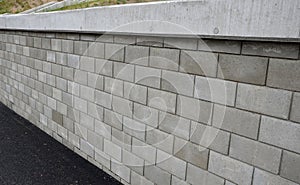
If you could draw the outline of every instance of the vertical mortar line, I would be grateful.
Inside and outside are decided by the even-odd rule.
[[[257,139],[255,139],[259,142],[260,131],[261,125],[262,115],[260,115],[259,118],[258,131],[257,135]]]
[[[291,116],[292,109],[294,96],[294,92],[290,92],[292,93],[290,103],[289,111],[288,116],[288,120],[290,120]]]
[[[253,184],[254,182],[254,173],[256,168],[253,166],[252,165],[253,168],[251,180],[251,185],[255,185]]]
[[[264,85],[267,87],[267,82],[269,70],[270,62],[270,58],[268,58],[267,61],[267,65],[266,72]]]
[[[280,175],[281,173],[281,168],[282,164],[283,154],[284,150],[282,149],[281,148],[281,153],[279,166],[277,175]]]

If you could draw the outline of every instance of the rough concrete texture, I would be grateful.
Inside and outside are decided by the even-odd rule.
[[[299,44],[252,42],[258,49],[249,46],[249,41],[222,40],[190,38],[120,35],[102,35],[78,33],[58,33],[14,31],[0,31],[0,101],[32,123],[92,163],[101,165],[106,172],[115,177],[124,184],[161,184],[165,185],[178,184],[214,185],[249,184],[300,184],[299,172],[300,139],[298,69],[299,60],[294,52],[299,49]],[[213,52],[209,52],[203,43],[207,43]],[[282,54],[273,52],[279,50]]]

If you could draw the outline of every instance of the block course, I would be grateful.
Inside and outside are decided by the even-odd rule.
[[[51,33],[0,31],[0,101],[53,137],[67,146],[80,155],[108,172],[125,184],[201,184],[205,185],[244,184],[300,184],[299,170],[300,157],[300,108],[299,43],[274,43],[254,41],[246,41],[182,38],[118,35],[107,35],[63,33]]]

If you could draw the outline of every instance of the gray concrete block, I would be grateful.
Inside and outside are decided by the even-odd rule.
[[[159,150],[157,152],[157,158],[156,165],[160,168],[164,170],[165,170],[171,174],[176,176],[182,179],[185,179],[186,173],[186,169],[187,163],[184,161],[171,155],[166,153]]]
[[[124,82],[124,98],[131,100],[135,102],[137,102],[141,103],[145,105],[147,100],[147,88],[143,86],[132,83]]]
[[[135,83],[144,85],[152,87],[159,88],[160,86],[161,71],[160,69],[148,68],[149,67],[136,66],[135,69]]]
[[[123,120],[123,131],[129,135],[137,138],[143,141],[145,141],[146,129],[146,125],[144,124],[127,117],[124,117]]]
[[[150,144],[150,145],[166,152],[170,154],[172,154],[173,153],[174,137],[173,135],[163,132],[157,129],[148,129],[146,135],[146,143]]]
[[[207,169],[208,163],[209,150],[206,148],[194,144],[190,142],[176,137],[175,139],[174,148],[174,155],[179,158],[192,164],[203,169]]]
[[[163,70],[162,73],[162,85],[161,83],[162,89],[179,94],[190,96],[193,96],[194,84],[194,77],[195,76],[186,74],[175,72],[167,71]]]
[[[96,73],[101,75],[108,76],[112,77],[113,71],[113,62],[111,61],[106,60],[102,59],[96,59],[95,62],[95,68],[96,66],[95,71]]]
[[[147,179],[145,177],[134,172],[132,172],[131,175],[131,184],[134,185],[143,185],[141,184],[146,185],[154,185],[154,183]]]
[[[81,41],[74,41],[74,54],[81,55],[81,56],[84,55],[86,56],[87,55],[88,43],[89,42]]]
[[[68,53],[74,53],[74,41],[70,40],[62,40],[62,51]]]
[[[105,139],[104,140],[104,152],[109,155],[113,158],[120,162],[121,162],[122,152],[122,151],[121,147],[117,145],[112,142]]]
[[[50,50],[51,48],[51,40],[47,38],[42,38],[41,43],[42,41],[41,47],[44,49]]]
[[[138,157],[132,153],[128,151],[123,149],[122,152],[122,163],[134,171],[141,175],[143,175],[144,160]]]
[[[80,150],[86,154],[87,155],[93,157],[94,155],[94,149],[92,145],[90,144],[85,140],[84,139],[80,139]]]
[[[80,125],[90,130],[94,130],[94,118],[93,118],[90,116],[84,113],[80,112],[80,119],[79,121]]]
[[[55,55],[55,61],[57,64],[66,65],[67,65],[67,54],[65,53],[60,53],[56,52]]]
[[[111,106],[112,102],[112,95],[101,91],[95,91],[95,95],[96,103],[97,104],[106,108],[109,108],[110,109],[112,105]]]
[[[237,109],[232,108],[219,105],[215,105],[214,108],[213,120],[212,124],[216,127],[219,128],[241,135],[254,139],[257,139],[259,125],[260,119],[260,115],[244,111]]]
[[[162,47],[163,45],[163,38],[161,37],[144,36],[138,36],[137,39],[137,45],[146,46],[151,46]]]
[[[151,126],[152,127],[156,128],[158,125],[158,121],[159,111],[155,109],[140,104],[134,103],[134,112],[133,117],[134,119],[144,123]]]
[[[279,172],[279,168],[281,157],[281,150],[277,148],[268,145],[252,140],[248,139],[235,135],[231,135],[230,154],[230,156],[234,158],[255,166],[256,166],[265,170],[276,174]]]
[[[236,102],[236,106],[239,108],[257,112],[277,117],[284,118],[288,118],[289,111],[291,98],[291,92],[286,91],[282,90],[265,87],[251,85],[243,84],[238,84],[238,88]]]
[[[290,90],[300,91],[300,80],[299,82],[300,76],[300,72],[299,74],[300,66],[300,60],[292,60],[274,59],[270,59],[267,81],[267,86],[276,87],[285,89]]]
[[[112,127],[112,137],[111,135],[112,142],[116,144],[122,148],[123,149],[127,149],[125,150],[131,151],[132,141],[133,136],[132,138],[131,136],[127,134],[122,131],[122,126],[121,129],[117,128],[116,130],[115,127]],[[118,123],[118,122],[119,121],[115,122]],[[113,122],[112,125],[114,124]]]
[[[88,134],[87,137],[88,135],[87,139],[88,137],[88,142],[95,147],[101,150],[103,150],[103,137],[99,135],[92,131],[88,130]]]
[[[185,118],[191,119],[192,120],[201,122],[206,124],[211,122],[212,110],[212,104],[208,102],[199,100],[196,99],[183,96],[178,96],[177,99],[177,110],[176,114]],[[192,110],[194,111],[189,111]]]
[[[51,49],[55,51],[61,51],[62,49],[62,44],[60,39],[51,39]]]
[[[37,48],[41,48],[42,46],[42,39],[37,37],[34,37],[34,47]]]
[[[154,164],[155,164],[156,160],[156,148],[150,145],[146,144],[138,139],[132,138],[132,152],[149,163],[150,166]],[[145,165],[145,169],[147,168]]]
[[[221,178],[207,171],[197,167],[191,164],[188,164],[187,169],[187,176],[186,178],[188,183],[192,184],[203,185],[222,185],[224,184],[224,180]]]
[[[60,113],[54,110],[52,112],[52,120],[61,125],[63,125],[63,115]]]
[[[192,142],[212,150],[219,152],[223,154],[228,154],[229,143],[230,139],[230,135],[229,133],[210,126],[205,125],[194,122],[192,122],[191,129],[190,138],[191,142]]]
[[[68,66],[78,69],[79,67],[79,63],[80,57],[77,55],[68,54]]]
[[[107,92],[111,94],[119,96],[123,96],[123,81],[107,77],[105,77],[104,80],[104,88],[105,92]]]
[[[150,166],[145,166],[144,175],[145,177],[149,179],[153,182],[158,185],[170,185],[171,181],[171,174],[153,165],[148,165]]]
[[[135,36],[127,35],[114,35],[114,41],[115,43],[128,44],[132,44],[136,43],[136,38]]]
[[[149,56],[149,51],[150,51],[149,47],[135,46],[127,46],[125,49],[125,61],[126,63],[130,63],[139,65],[148,66]]]
[[[281,120],[269,117],[263,116],[262,116],[259,136],[259,140],[263,142],[267,143],[283,148],[300,153],[300,147],[299,143],[300,141],[300,125],[296,123]]]
[[[252,55],[267,56],[272,57],[289,58],[296,59],[298,58],[299,50],[299,44],[293,43],[281,43],[261,42],[244,42],[242,48],[242,54]]]
[[[218,75],[219,78],[248,83],[258,84],[262,85],[265,84],[266,74],[268,63],[268,58],[256,57],[247,56],[229,55],[224,55],[222,54],[219,56]]]
[[[98,58],[102,58],[103,60],[104,56],[104,52],[105,50],[104,47],[105,49],[104,43],[96,42],[92,42],[89,46],[87,50],[87,55],[91,57]]]
[[[300,93],[294,93],[293,98],[292,106],[290,115],[290,119],[292,120],[300,123],[300,113],[299,115],[300,111]]]
[[[80,58],[80,70],[86,71],[89,72],[95,72],[95,59],[90,57],[82,56]]]
[[[125,46],[124,45],[114,44],[106,43],[105,46],[105,59],[109,59],[110,60],[123,62],[124,60],[124,56],[125,48],[124,50]]]
[[[235,183],[239,184],[250,185],[252,181],[253,167],[244,163],[238,161],[223,155],[219,154],[215,152],[211,151],[210,153],[209,164],[208,170]]]
[[[298,183],[300,183],[300,172],[299,174],[300,168],[300,155],[298,154],[292,153],[287,151],[283,151],[282,164],[281,163],[280,175],[283,177]]]
[[[112,103],[112,110],[124,116],[131,117],[133,113],[133,102],[130,101],[126,99],[115,96],[113,96]]]
[[[237,84],[236,82],[227,81],[219,79],[197,76],[196,79],[195,84],[194,97],[200,99],[218,103],[225,105],[229,105],[233,106],[235,103],[236,88]]]
[[[272,174],[264,171],[257,168],[255,168],[253,181],[253,185],[264,185],[268,184],[273,185],[297,185],[297,184],[293,182],[283,178],[277,175]]]
[[[241,42],[239,41],[222,40],[212,39],[203,39],[205,40],[200,39],[198,43],[198,50],[205,51],[215,52],[228,53],[240,54],[241,50]]]
[[[159,109],[159,110],[166,111],[171,113],[175,113],[176,107],[176,94],[170,93],[165,91],[155,90],[157,89],[148,88],[148,106]]]
[[[122,63],[116,62],[114,62],[114,76],[115,78],[131,82],[134,82],[134,65]]]
[[[178,71],[179,67],[179,50],[175,49],[171,49],[155,48],[150,48],[150,56],[149,65],[152,67],[156,67],[156,68],[172,70]]]
[[[111,166],[111,171],[120,177],[121,177],[121,179],[126,181],[127,183],[130,182],[130,168],[129,168],[121,163],[117,162],[114,162],[112,159]]]
[[[123,126],[123,122],[122,117],[121,115],[112,111],[105,109],[104,112],[104,122],[111,126],[120,130],[121,130]]]
[[[187,140],[189,139],[190,127],[190,120],[171,114],[163,112],[160,112],[159,115],[159,129],[166,132],[182,138]]]
[[[191,51],[182,51],[180,57],[180,71],[182,72],[200,75],[215,77],[217,72],[217,54],[207,52]]]
[[[196,36],[195,38],[165,38],[164,41],[164,47],[168,47],[182,49],[196,50],[197,49],[197,45],[198,41]]]

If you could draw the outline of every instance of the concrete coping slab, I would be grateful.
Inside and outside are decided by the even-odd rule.
[[[176,1],[166,1],[107,6],[66,11],[38,13],[23,15],[25,14],[5,15],[0,16],[0,30],[7,30],[49,31],[62,32],[111,33],[118,34],[187,37],[200,36],[206,38],[236,39],[241,40],[260,40],[275,41],[300,42],[300,1],[288,0],[265,1],[257,0],[245,0],[241,1],[231,0],[178,0]]]

